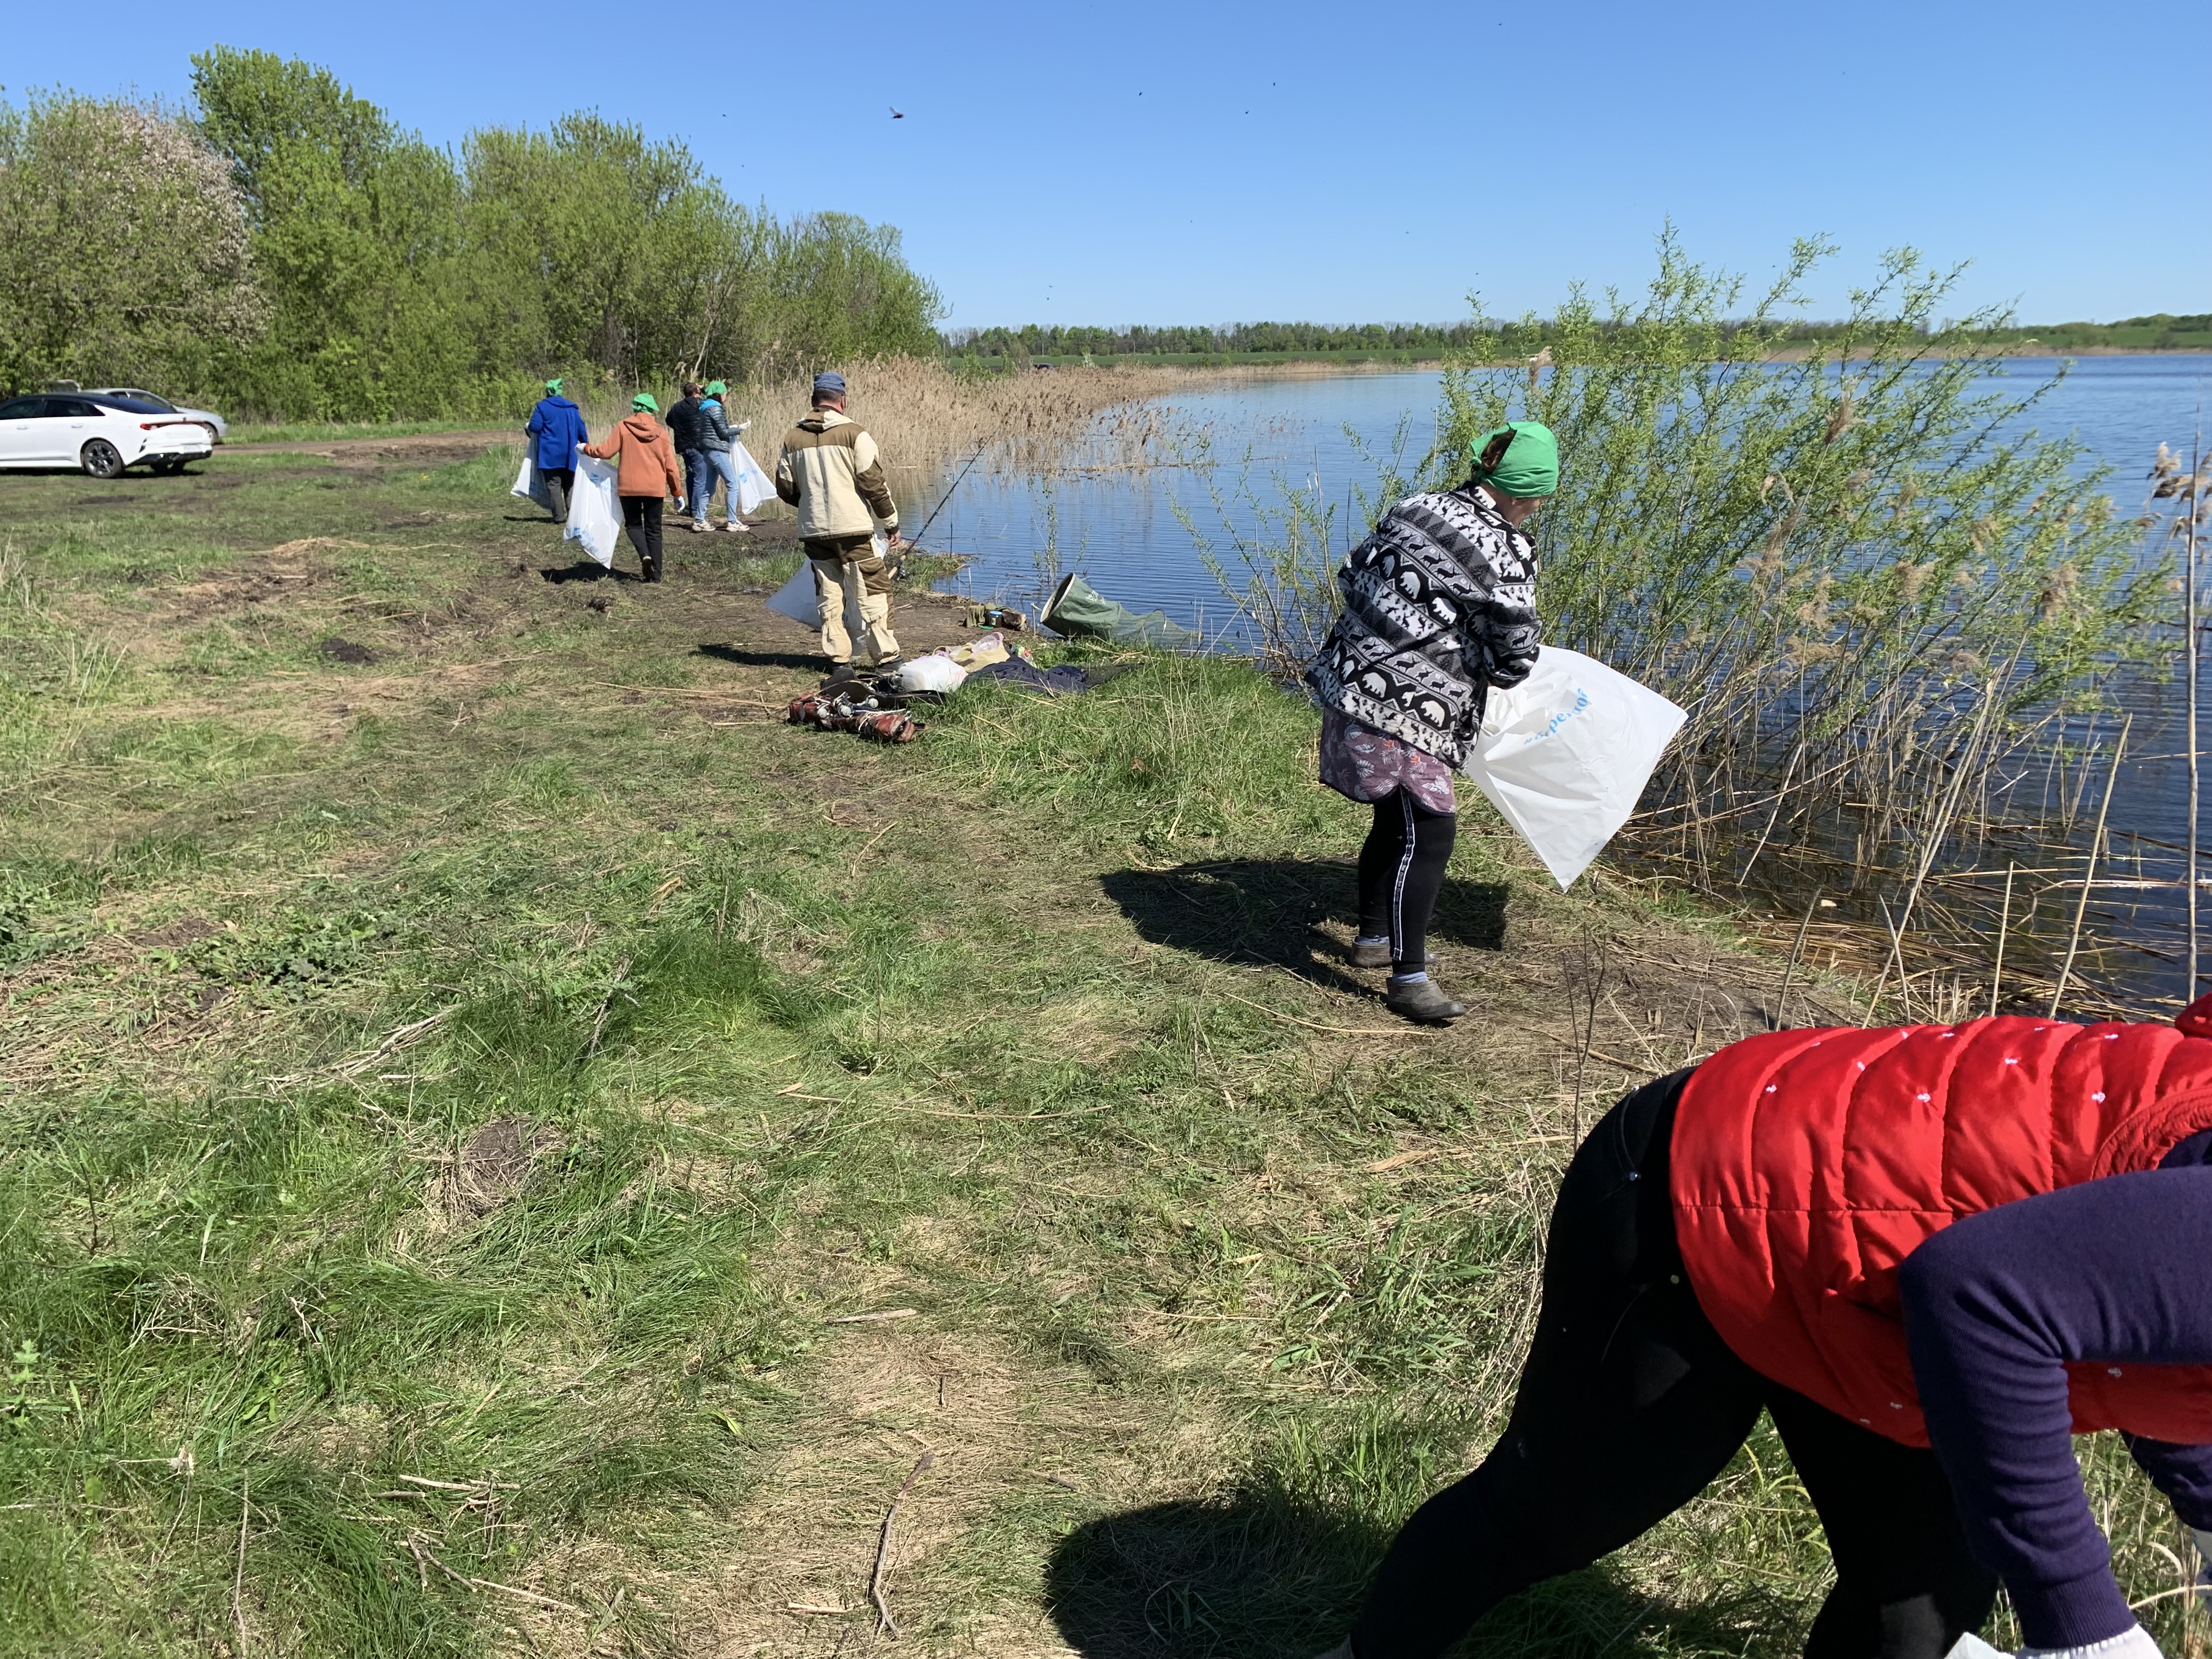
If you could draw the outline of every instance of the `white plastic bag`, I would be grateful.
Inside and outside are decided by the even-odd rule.
[[[823,625],[823,610],[811,562],[804,559],[792,578],[767,603],[769,609],[810,629],[818,630]],[[851,592],[847,593],[844,605],[844,618],[848,635],[856,636],[866,630]]]
[[[570,492],[569,511],[563,538],[578,541],[592,559],[611,569],[623,522],[617,496],[617,468],[614,463],[584,455],[580,449],[576,457],[575,483]]]
[[[732,441],[732,453],[737,481],[738,507],[740,513],[750,514],[775,495],[774,482],[741,441]]]
[[[526,449],[519,473],[510,493],[515,496],[528,499],[550,513],[552,509],[552,500],[535,459],[534,442]]]
[[[1581,875],[1632,813],[1659,758],[1687,716],[1664,697],[1596,661],[1572,651],[1543,647],[1527,681],[1508,690],[1490,690],[1480,735],[1461,768],[1528,842],[1565,890]]]
[[[968,676],[969,670],[952,661],[951,658],[940,651],[903,662],[898,672],[902,690],[948,693],[957,690]]]

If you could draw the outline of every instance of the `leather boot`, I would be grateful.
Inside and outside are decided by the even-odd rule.
[[[1385,1002],[1389,1010],[1411,1022],[1428,1024],[1448,1024],[1468,1012],[1468,1006],[1448,997],[1431,979],[1408,982],[1392,981],[1386,988]]]

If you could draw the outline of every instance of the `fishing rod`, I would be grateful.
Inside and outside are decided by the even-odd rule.
[[[986,439],[957,476],[921,529],[914,537],[908,538],[908,544],[919,550],[921,541],[965,477],[995,439]]]

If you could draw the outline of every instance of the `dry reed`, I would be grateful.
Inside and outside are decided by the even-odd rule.
[[[1194,384],[1188,371],[1136,366],[988,376],[961,376],[936,362],[902,358],[848,367],[848,413],[878,440],[895,489],[904,495],[921,492],[946,468],[981,451],[981,469],[994,472],[1035,472],[1057,468],[1085,441],[1084,459],[1141,460],[1165,434],[1154,400]],[[811,377],[733,386],[726,401],[732,421],[751,422],[743,441],[763,465],[772,468],[783,435],[811,408]],[[627,404],[612,400],[586,409],[595,432],[620,416]]]

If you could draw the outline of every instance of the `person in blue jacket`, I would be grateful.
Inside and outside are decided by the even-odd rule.
[[[545,381],[545,395],[535,406],[526,428],[526,436],[534,443],[534,458],[551,499],[551,511],[555,523],[565,522],[574,480],[576,448],[588,441],[588,429],[576,404],[562,395],[563,380],[556,377]]]

